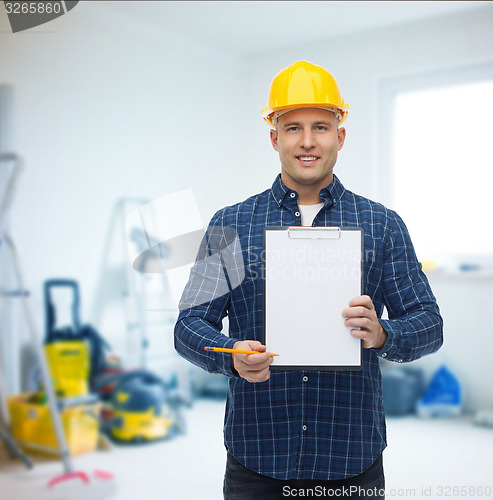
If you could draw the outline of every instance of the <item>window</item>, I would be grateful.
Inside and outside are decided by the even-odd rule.
[[[395,81],[391,90],[387,92],[391,105],[387,116],[389,125],[386,130],[390,137],[392,146],[387,153],[387,171],[383,173],[387,178],[384,184],[388,192],[387,200],[404,220],[410,232],[419,259],[441,262],[449,260],[476,262],[493,257],[493,128],[493,76],[454,83],[454,72],[447,77],[415,79],[402,86]]]

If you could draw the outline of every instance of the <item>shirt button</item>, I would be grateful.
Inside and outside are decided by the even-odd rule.
[[[295,211],[295,216],[298,217],[300,217],[300,213],[298,210],[296,213]]]
[[[291,198],[295,198],[296,196],[296,195],[293,191],[290,195]]]
[[[308,381],[308,377],[306,376],[304,376],[303,379],[304,382],[307,382]]]
[[[403,362],[403,359],[399,359],[398,362],[401,363]]]
[[[383,353],[382,356],[384,359],[387,355],[387,353]]]
[[[304,432],[305,431],[307,430],[307,426],[305,425],[304,424],[302,428]]]

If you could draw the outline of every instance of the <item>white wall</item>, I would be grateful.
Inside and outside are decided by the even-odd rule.
[[[247,169],[241,167],[243,157],[237,155],[241,124],[232,125],[232,109],[241,110],[245,85],[240,77],[238,62],[177,36],[151,28],[117,13],[109,6],[99,2],[80,2],[73,11],[42,27],[12,35],[4,9],[0,9],[0,81],[15,88],[15,151],[23,157],[26,167],[20,180],[11,215],[10,226],[20,248],[39,330],[43,330],[41,285],[46,278],[67,277],[77,279],[81,285],[83,321],[92,321],[94,299],[105,300],[99,293],[101,264],[112,211],[118,199],[125,196],[154,199],[187,188],[194,190],[205,224],[215,210],[249,194]],[[102,334],[124,337],[124,325],[120,322]],[[117,259],[127,257],[123,251]]]
[[[117,17],[96,2],[78,4],[77,9],[48,25],[51,31],[21,33],[2,37],[1,54],[2,81],[15,87],[15,125],[16,149],[24,158],[27,165],[16,200],[13,221],[18,241],[45,243],[25,250],[40,260],[29,258],[27,263],[32,277],[43,267],[38,276],[58,274],[79,269],[77,275],[91,274],[93,258],[98,260],[111,206],[120,196],[131,195],[153,198],[188,187],[195,187],[200,205],[209,213],[228,201],[226,193],[209,196],[201,189],[204,184],[214,186],[230,167],[237,140],[228,124],[229,110],[241,84],[234,61],[223,59],[214,54],[204,54],[203,48],[166,33],[154,33],[128,19]]]
[[[40,329],[42,325],[41,284],[46,277],[71,276],[81,283],[84,319],[90,322],[97,290],[104,245],[113,206],[121,196],[141,196],[152,199],[189,187],[194,189],[205,223],[215,210],[269,187],[280,166],[269,142],[267,125],[260,118],[270,82],[275,73],[295,60],[304,58],[332,70],[351,109],[346,126],[348,137],[335,171],[349,189],[381,201],[386,201],[378,189],[377,139],[379,110],[377,100],[379,84],[382,78],[491,59],[493,52],[493,8],[480,12],[333,39],[328,36],[326,41],[274,52],[238,60],[119,14],[102,2],[80,2],[75,10],[39,29],[11,35],[4,10],[0,11],[0,80],[15,87],[15,149],[27,161],[12,211],[11,226],[22,252]],[[476,308],[493,290],[491,280],[478,287],[475,283],[432,283],[444,313],[446,344],[441,352],[422,365],[429,371],[444,360],[464,378],[470,407],[493,406],[493,390],[484,391],[484,380],[493,380],[489,354],[493,347],[488,324]],[[464,336],[470,353],[464,358]],[[311,15],[316,15],[317,4],[313,2]]]

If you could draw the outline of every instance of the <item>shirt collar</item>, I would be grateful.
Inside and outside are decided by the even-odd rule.
[[[336,175],[334,174],[332,183],[321,190],[319,195],[321,200],[323,200],[327,206],[327,204],[336,204],[342,197],[345,191],[344,187]],[[281,180],[281,174],[278,174],[271,188],[271,192],[276,202],[280,206],[283,204],[284,198],[293,192],[297,193],[285,186]]]

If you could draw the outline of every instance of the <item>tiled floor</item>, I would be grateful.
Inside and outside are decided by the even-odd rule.
[[[60,462],[36,459],[36,467],[29,472],[18,462],[10,462],[4,456],[0,462],[0,500],[221,500],[225,453],[222,440],[223,401],[198,400],[186,413],[188,430],[186,435],[170,441],[142,446],[119,446],[110,451],[102,451],[78,457],[73,460],[76,469],[85,471],[92,478],[89,485],[73,480],[48,489],[46,485],[49,480],[63,471]],[[399,419],[388,419],[388,447],[384,454],[388,498],[488,498],[486,490],[481,491],[479,487],[493,487],[493,429],[474,426],[469,419],[424,421],[413,417]],[[94,474],[94,469],[114,473],[114,480],[99,479]],[[493,493],[490,489],[489,498],[493,498]]]

